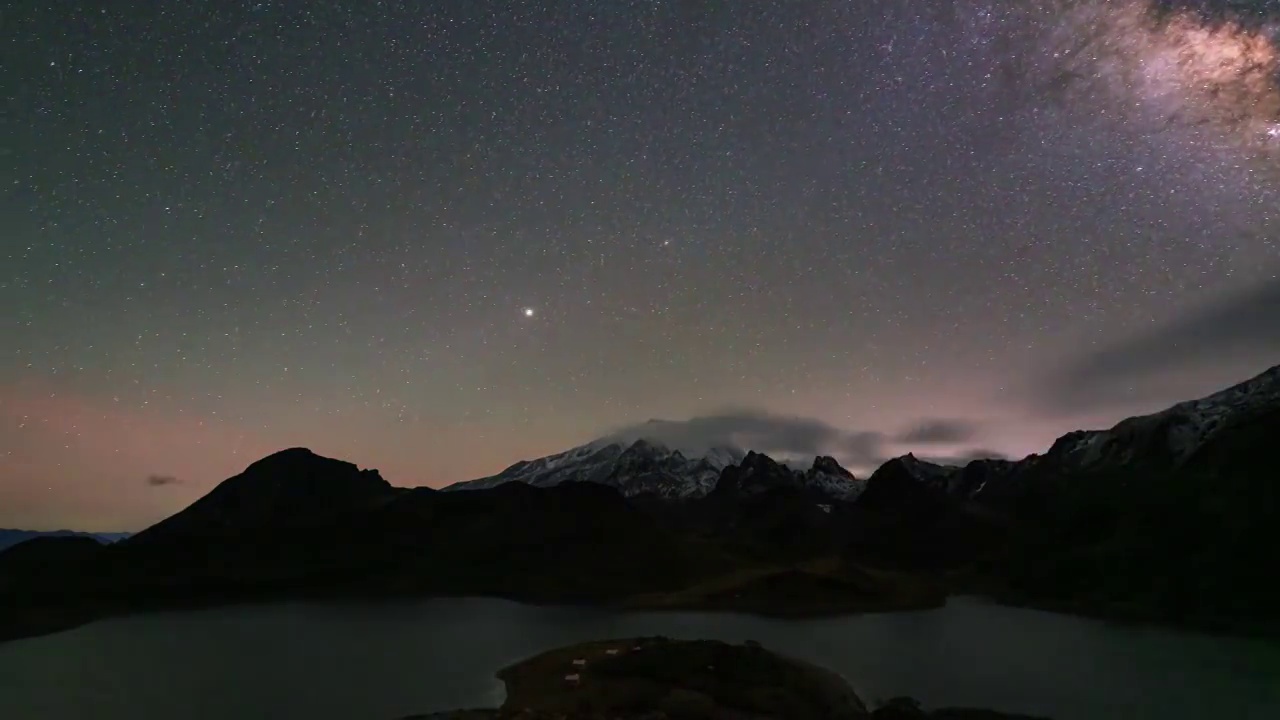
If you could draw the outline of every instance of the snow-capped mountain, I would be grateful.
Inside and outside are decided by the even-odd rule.
[[[801,473],[803,486],[834,498],[849,501],[856,499],[866,487],[866,480],[857,478],[849,471],[840,465],[834,458],[827,456],[817,456],[809,470]]]
[[[798,470],[777,462],[764,454],[749,452],[740,463],[725,468],[713,492],[719,496],[750,497],[782,488],[794,488],[804,491],[821,501],[836,500],[851,501],[859,495],[865,486],[865,482],[858,480],[832,458],[824,456],[817,457],[809,470]]]
[[[832,499],[853,500],[865,485],[831,457],[817,457],[809,470],[797,470],[756,453],[744,453],[736,448],[714,447],[699,456],[689,456],[655,441],[641,438],[627,444],[607,438],[540,459],[518,462],[497,475],[457,484],[444,488],[449,491],[486,489],[509,482],[522,482],[538,487],[548,487],[567,482],[594,482],[617,488],[624,496],[651,495],[671,499],[697,498],[707,496],[715,489],[728,467],[735,478],[755,475],[753,481],[796,486]]]
[[[897,473],[955,497],[1000,503],[1044,483],[1062,479],[1118,475],[1124,483],[1140,476],[1163,477],[1194,461],[1221,438],[1280,410],[1280,365],[1246,381],[1199,399],[1183,402],[1157,413],[1129,418],[1106,430],[1075,431],[1060,437],[1044,455],[1033,455],[1021,461],[996,460],[976,460],[961,468],[934,464],[909,455],[891,460]]]
[[[1157,413],[1129,418],[1107,430],[1074,432],[1060,438],[1046,455],[1075,470],[1089,470],[1101,467],[1121,465],[1140,459],[1149,462],[1154,460],[1172,467],[1180,466],[1219,434],[1280,405],[1280,366],[1276,366],[1251,379],[1200,399],[1183,402]]]
[[[1198,400],[1184,402],[1158,413],[1126,419],[1109,430],[1078,431],[1062,436],[1047,453],[1016,461],[993,459],[972,461],[963,467],[935,464],[908,454],[888,461],[883,469],[955,498],[997,502],[1047,478],[1074,476],[1141,467],[1145,471],[1176,470],[1222,434],[1280,406],[1280,369],[1279,365],[1250,380]],[[570,481],[596,482],[614,487],[627,496],[650,494],[666,498],[696,498],[708,495],[727,474],[750,495],[757,484],[792,484],[835,499],[850,501],[859,497],[869,481],[857,479],[830,457],[818,457],[808,470],[798,470],[758,454],[721,446],[697,453],[676,451],[653,439],[612,436],[544,458],[516,463],[497,475],[452,485],[445,490],[486,489],[514,480],[542,488]]]
[[[538,487],[548,487],[567,482],[596,482],[614,487],[627,496],[651,494],[666,498],[689,498],[705,496],[713,489],[724,468],[741,460],[745,454],[735,448],[715,447],[700,456],[690,456],[654,441],[641,438],[629,443],[606,438],[564,452],[530,461],[522,461],[493,476],[451,485],[445,490],[465,490],[486,489],[509,482],[522,482]]]

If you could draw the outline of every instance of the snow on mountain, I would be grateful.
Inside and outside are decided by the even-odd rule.
[[[736,464],[742,460],[744,453],[739,449],[721,446],[709,448],[706,454],[702,456],[705,461],[713,467],[720,469]]]
[[[721,474],[714,490],[716,495],[725,496],[747,497],[785,488],[799,489],[816,499],[852,501],[865,489],[865,482],[857,479],[832,458],[824,456],[817,457],[809,470],[797,470],[784,463],[778,463],[765,454],[749,452],[740,463],[727,467]]]
[[[552,486],[568,480],[586,480],[607,474],[607,469],[625,448],[615,443],[604,444],[590,443],[564,452],[529,461],[519,461],[496,475],[456,484],[444,488],[445,490],[488,489],[507,482],[518,481],[538,487]]]
[[[1280,366],[1276,366],[1249,380],[1199,399],[1180,403],[1160,412],[1126,419],[1108,430],[1074,432],[1060,438],[1047,455],[1076,470],[1090,469],[1106,465],[1120,465],[1142,458],[1158,457],[1160,461],[1172,467],[1181,465],[1218,433],[1280,404]]]
[[[710,492],[724,467],[733,464],[743,458],[743,453],[733,448],[715,447],[700,456],[690,456],[643,437],[627,443],[608,437],[567,451],[535,460],[516,463],[497,475],[448,486],[447,490],[487,489],[507,482],[518,481],[538,487],[548,487],[571,481],[600,483],[614,487],[627,496],[650,493],[669,498],[701,497]]]
[[[1220,434],[1245,425],[1280,406],[1280,366],[1276,366],[1247,381],[1196,400],[1186,401],[1152,414],[1128,418],[1105,430],[1074,431],[1059,438],[1047,453],[1018,461],[996,460],[976,460],[959,469],[930,463],[908,455],[894,460],[911,478],[953,496],[998,504],[1023,493],[1033,484],[1054,478],[1079,477],[1123,470],[1123,477],[1134,477],[1138,470],[1162,475],[1177,470]]]
[[[855,500],[866,488],[866,480],[857,478],[850,472],[841,466],[834,458],[827,456],[820,456],[815,459],[811,468],[801,474],[803,484],[807,487],[821,492],[828,496],[847,501]]]
[[[1200,399],[1184,402],[1155,414],[1129,418],[1109,430],[1073,432],[1060,438],[1046,455],[1033,456],[1021,461],[983,460],[971,462],[963,468],[929,462],[909,454],[890,461],[907,477],[952,496],[976,499],[1004,494],[1017,487],[1033,467],[1040,474],[1062,475],[1137,462],[1175,467],[1184,462],[1216,434],[1280,405],[1280,365],[1250,380]],[[542,488],[569,481],[597,482],[616,488],[626,496],[650,494],[668,498],[692,498],[705,496],[715,488],[725,468],[740,465],[748,459],[746,453],[731,447],[673,449],[659,441],[630,434],[609,436],[565,452],[515,464],[496,475],[450,486],[447,490],[482,489],[517,480]],[[776,462],[780,472],[770,474],[774,481],[793,483],[834,498],[852,501],[864,491],[867,481],[857,479],[830,457],[817,457],[811,468],[801,471]],[[640,426],[663,430],[661,420]]]
[[[650,439],[640,438],[625,444],[609,437],[557,454],[534,460],[516,463],[497,475],[448,486],[446,490],[470,490],[491,488],[507,482],[522,482],[538,487],[549,487],[565,482],[595,482],[616,488],[626,496],[649,494],[671,499],[704,497],[714,490],[725,469],[747,462],[750,455],[731,447],[713,447],[699,455],[687,454]],[[827,497],[848,500],[856,498],[865,485],[830,457],[818,457],[809,470],[797,470],[778,464],[780,478],[787,483],[814,490]]]

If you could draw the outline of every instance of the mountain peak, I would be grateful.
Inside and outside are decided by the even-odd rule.
[[[911,451],[904,455],[890,459],[887,463],[896,463],[902,466],[907,472],[918,480],[925,481],[947,474],[956,468],[917,458]]]
[[[832,458],[824,456],[817,457],[808,471],[793,470],[786,465],[778,463],[767,455],[752,451],[747,453],[740,463],[726,467],[722,472],[714,491],[717,495],[754,495],[781,488],[791,488],[825,500],[854,500],[862,490],[864,485]]]
[[[304,447],[292,447],[275,452],[252,463],[246,468],[245,473],[272,471],[292,467],[300,467],[326,460],[309,449]]]
[[[769,456],[763,453],[757,452],[752,450],[747,452],[739,465],[743,467],[763,467],[770,468],[779,464]]]
[[[276,452],[250,464],[239,477],[252,477],[264,481],[282,483],[311,483],[342,482],[342,478],[358,476],[362,482],[390,487],[376,469],[361,470],[353,463],[321,456],[304,447],[295,447]]]
[[[224,481],[186,509],[135,536],[126,542],[146,542],[158,536],[234,533],[262,528],[304,524],[319,517],[337,515],[366,505],[396,492],[376,470],[361,470],[355,464],[318,455],[305,448],[288,448],[250,464],[243,472]]]
[[[451,491],[485,489],[511,482],[518,482],[537,487],[550,487],[571,482],[593,482],[613,487],[625,496],[652,495],[669,498],[701,497],[711,490],[726,459],[720,456],[687,455],[650,436],[630,437],[611,435],[561,453],[515,464],[497,475],[452,485],[445,489]]]
[[[816,456],[810,472],[819,472],[837,475],[846,476],[850,478],[854,477],[852,473],[840,465],[836,459],[830,456]]]
[[[1198,399],[1182,402],[1155,413],[1126,418],[1107,430],[1078,430],[1067,433],[1055,441],[1046,456],[1074,470],[1095,469],[1124,465],[1141,456],[1149,467],[1161,466],[1167,469],[1179,467],[1225,430],[1253,420],[1280,405],[1280,366],[1274,366],[1245,381]]]
[[[781,487],[797,487],[799,484],[794,473],[784,466],[778,464],[771,458],[761,453],[749,451],[739,464],[724,468],[714,489],[714,493],[721,496],[754,495]]]
[[[809,470],[804,473],[804,481],[807,486],[835,498],[847,501],[855,500],[865,490],[866,481],[857,479],[854,474],[839,464],[835,458],[828,456],[817,456]]]
[[[900,507],[931,504],[939,497],[945,495],[946,468],[921,461],[909,453],[884,462],[868,479],[865,490],[857,501],[867,507]]]

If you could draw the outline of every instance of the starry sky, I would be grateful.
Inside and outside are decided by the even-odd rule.
[[[1110,423],[1243,380],[1280,359],[1280,4],[1271,0],[830,0],[272,1],[96,3],[18,0],[6,7],[0,85],[7,95],[0,207],[0,526],[135,531],[179,509],[262,455],[295,444],[378,469],[395,485],[441,485],[489,474],[655,417],[778,452],[832,451],[861,473],[894,453],[942,457],[1040,452],[1064,431]]]

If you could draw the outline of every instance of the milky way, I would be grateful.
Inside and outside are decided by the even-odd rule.
[[[98,7],[20,0],[4,11],[11,42],[0,75],[14,112],[0,177],[0,524],[130,530],[172,512],[261,455],[293,444],[379,468],[393,483],[437,485],[484,475],[651,418],[749,421],[762,428],[816,427],[820,438],[858,438],[863,464],[906,450],[957,458],[989,450],[1014,456],[1043,449],[1060,433],[1219,388],[1280,354],[1249,329],[1231,335],[1243,350],[1188,370],[1173,355],[1198,335],[1160,329],[1231,297],[1268,298],[1280,256],[1279,5],[1231,0],[925,0],[414,2],[109,3]],[[1160,385],[1137,387],[1141,367],[1088,408],[1041,407],[1029,399],[1042,373],[1145,333],[1179,341],[1143,352],[1166,359]],[[923,441],[917,427],[966,427],[948,443]]]
[[[989,49],[988,62],[998,68],[1001,81],[1019,87],[1035,102],[1112,122],[1133,123],[1135,130],[1154,135],[1177,133],[1179,142],[1194,134],[1202,141],[1234,146],[1255,172],[1280,162],[1280,52],[1275,39],[1280,36],[1280,8],[1269,21],[1268,15],[1216,14],[1144,0],[1025,0],[998,4],[981,0],[965,0],[943,13],[970,33],[969,43]]]
[[[1280,4],[1272,3],[1187,2],[1180,0],[1021,0],[1013,2],[964,0],[936,5],[929,14],[933,30],[927,37],[941,46],[939,62],[961,61],[972,69],[970,89],[1000,111],[998,122],[1016,125],[1024,133],[1053,135],[1042,143],[1052,153],[1064,134],[1095,138],[1097,148],[1110,148],[1111,156],[1153,176],[1166,193],[1199,198],[1205,212],[1224,212],[1241,217],[1233,233],[1267,234],[1280,205]]]
[[[1275,129],[1280,126],[1280,55],[1273,41],[1274,28],[1246,25],[1243,20],[1229,18],[1206,20],[1189,10],[1159,12],[1144,1],[1062,0],[1050,4],[1056,22],[1050,24],[1043,50],[1046,57],[1038,82],[1062,89],[1067,100],[1074,100],[1086,89],[1096,89],[1112,101],[1107,107],[1115,115],[1138,118],[1153,126],[1207,127],[1249,150],[1272,153],[1276,152]]]

